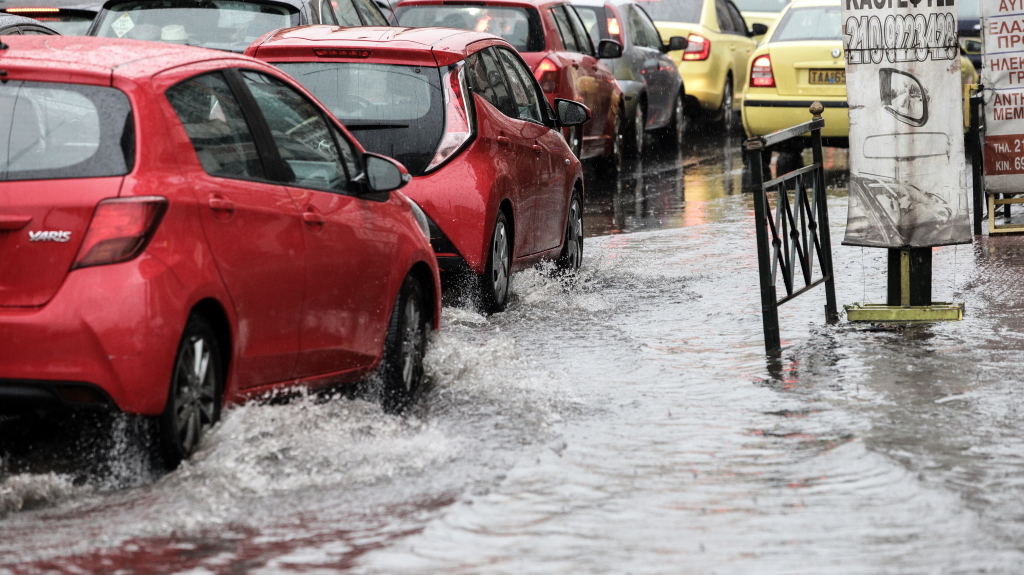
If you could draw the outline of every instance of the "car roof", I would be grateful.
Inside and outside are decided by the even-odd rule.
[[[32,18],[12,14],[0,13],[0,29],[10,26],[23,25],[29,25],[50,30],[54,34],[58,34],[58,32],[43,22]]]
[[[566,3],[565,0],[483,0],[468,2],[453,2],[450,0],[404,0],[396,5],[396,9],[401,6],[416,5],[434,5],[441,4],[464,5],[488,5],[495,6],[499,5],[508,6],[536,7]]]
[[[79,36],[4,36],[8,48],[0,51],[0,64],[8,73],[6,80],[27,79],[110,85],[114,76],[132,79],[145,79],[166,69],[209,60],[238,60],[240,64],[253,63],[251,59],[225,52],[173,44],[122,39]]]
[[[397,27],[340,27],[328,25],[308,25],[277,30],[254,42],[247,53],[256,55],[259,59],[302,61],[316,60],[309,48],[341,48],[370,49],[372,61],[385,60],[396,63],[404,63],[434,66],[453,63],[466,57],[469,44],[486,41],[505,44],[504,40],[491,34],[458,29],[429,27],[419,28]]]
[[[281,4],[289,6],[301,11],[302,8],[312,3],[315,0],[232,0],[235,2],[246,4]],[[101,4],[103,8],[126,2],[140,2],[145,0],[107,0]],[[153,2],[162,1],[162,0],[147,0]]]
[[[93,12],[98,12],[102,5],[102,0],[91,1],[75,0],[0,0],[0,10],[6,10],[22,8],[54,8],[70,10],[85,10]]]

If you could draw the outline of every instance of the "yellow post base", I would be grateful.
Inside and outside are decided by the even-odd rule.
[[[936,302],[929,306],[890,306],[882,304],[856,304],[844,306],[849,322],[898,323],[920,323],[944,321],[959,321],[963,319],[964,309],[964,303]]]

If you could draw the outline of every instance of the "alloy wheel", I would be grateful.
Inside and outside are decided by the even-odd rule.
[[[178,447],[183,456],[190,454],[198,445],[204,429],[214,423],[216,415],[216,381],[215,366],[211,365],[214,346],[202,335],[194,334],[187,337],[179,352],[174,375],[173,414],[174,435],[177,441]]]
[[[420,299],[416,297],[407,297],[403,311],[403,325],[401,343],[401,377],[406,392],[411,394],[414,388],[419,366],[424,355],[425,341],[425,331]]]
[[[582,264],[583,238],[582,206],[578,195],[574,194],[570,204],[567,223],[565,245],[562,256],[559,261],[560,268],[572,271],[579,269]]]
[[[636,107],[636,111],[634,119],[634,125],[635,149],[638,156],[642,153],[644,140],[645,118],[644,110],[642,105],[638,103]]]
[[[497,304],[503,304],[507,297],[509,278],[510,258],[507,232],[505,223],[502,219],[497,222],[493,238],[491,250],[491,259],[492,265],[489,272],[492,291]]]

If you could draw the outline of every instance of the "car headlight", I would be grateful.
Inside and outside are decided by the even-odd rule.
[[[413,201],[406,197],[407,201],[423,235],[429,242],[430,238],[429,222],[428,218],[421,208]]]

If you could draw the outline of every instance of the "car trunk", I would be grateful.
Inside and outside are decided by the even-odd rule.
[[[771,44],[769,50],[776,86],[780,96],[831,97],[846,97],[845,66],[842,51],[842,42],[828,42],[792,42]]]
[[[113,88],[62,83],[8,81],[0,86],[0,307],[44,305],[56,293],[74,262],[98,203],[103,199],[118,196],[123,179],[134,163],[134,127],[130,104],[125,94]]]
[[[104,198],[117,196],[123,177],[5,182],[0,189],[0,298],[0,307],[44,305],[56,293],[73,264],[97,204]]]

